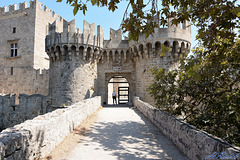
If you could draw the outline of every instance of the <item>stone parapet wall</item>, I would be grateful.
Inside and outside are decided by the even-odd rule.
[[[228,157],[227,159],[234,159],[229,156],[236,157],[239,155],[238,158],[233,158],[240,160],[240,148],[229,144],[225,141],[217,137],[215,137],[203,131],[199,130],[185,122],[175,118],[175,117],[171,116],[166,113],[159,110],[149,104],[142,101],[138,97],[134,97],[134,106],[138,108],[143,114],[167,136],[178,148],[192,160],[214,159],[213,156],[211,157],[214,153],[217,154],[225,153]]]
[[[23,160],[31,160],[41,158],[49,154],[53,148],[57,146],[65,137],[79,125],[80,125],[83,120],[96,111],[101,105],[101,97],[95,97],[72,105],[65,109],[58,109],[52,112],[37,117],[32,120],[28,120],[21,124],[17,125],[12,128],[8,128],[0,133],[0,160],[20,159]]]

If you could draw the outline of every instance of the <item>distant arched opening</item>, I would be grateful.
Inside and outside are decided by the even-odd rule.
[[[147,43],[147,54],[149,57],[152,52],[152,44],[151,43]]]
[[[183,41],[181,44],[180,53],[183,54],[185,53],[185,45]]]
[[[72,55],[76,55],[76,47],[75,46],[71,46],[71,51]]]
[[[108,59],[107,52],[105,50],[103,53],[103,60],[102,60],[105,64],[107,61],[107,57]]]
[[[126,52],[126,63],[130,62],[131,57],[130,52],[128,49]]]
[[[67,56],[68,54],[68,48],[65,44],[63,47],[64,52],[63,50],[64,54],[64,56]]]
[[[178,51],[179,45],[177,41],[174,41],[173,44],[173,48],[172,52],[175,53],[179,52]]]
[[[112,105],[113,103],[112,93],[115,91],[117,99],[117,104],[125,104],[129,102],[129,83],[126,78],[125,78],[121,76],[115,76],[111,78],[108,82],[108,104]]]
[[[141,58],[145,58],[143,56],[143,45],[141,44],[139,45],[139,49],[141,56],[140,54]]]
[[[161,48],[161,43],[159,41],[155,43],[155,54],[158,54],[160,52]]]
[[[81,46],[79,48],[79,56],[81,60],[84,60],[84,48],[85,47]]]
[[[56,46],[56,52],[59,57],[60,61],[62,59],[61,56],[62,58],[60,46]]]
[[[112,62],[113,62],[113,52],[111,51],[109,51],[109,61]]]
[[[165,41],[164,44],[165,47],[170,47],[170,43],[167,41]]]
[[[119,52],[117,51],[115,51],[114,55],[115,53],[115,57],[114,62],[117,63],[119,62]]]
[[[187,42],[187,47],[186,45],[187,51],[191,48],[188,46],[190,46]]]
[[[87,53],[85,58],[87,62],[89,62],[91,58],[92,54],[91,56],[92,52],[92,51],[91,47],[88,47],[87,49]]]

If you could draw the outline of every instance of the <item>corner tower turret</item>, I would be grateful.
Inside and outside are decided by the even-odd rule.
[[[90,24],[84,20],[83,34],[79,29],[75,27],[75,20],[68,22],[65,20],[63,20],[63,31],[49,34],[46,38],[46,50],[49,56],[50,60],[50,82],[49,93],[52,98],[54,104],[59,106],[64,104],[67,105],[77,102],[90,97],[94,95],[95,90],[96,86],[97,72],[97,62],[99,59],[99,50],[102,50],[103,42],[103,30],[99,25],[97,35],[94,34],[95,30],[95,24]],[[49,26],[54,26],[55,24],[54,22],[53,24],[49,24]]]
[[[132,55],[133,59],[136,63],[135,69],[136,79],[136,86],[142,86],[140,87],[136,87],[136,94],[144,101],[150,103],[154,105],[154,102],[152,98],[146,90],[153,80],[153,78],[149,70],[154,67],[160,68],[171,69],[178,67],[178,63],[176,62],[181,54],[184,55],[188,54],[190,52],[191,40],[191,33],[190,22],[186,21],[177,25],[173,25],[171,21],[173,19],[168,19],[168,27],[164,28],[155,28],[154,33],[146,39],[144,35],[140,36],[138,42],[133,41],[129,42],[130,47],[130,51]],[[163,46],[169,47],[169,51],[164,55],[160,55]]]

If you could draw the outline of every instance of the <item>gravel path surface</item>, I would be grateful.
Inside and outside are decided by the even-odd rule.
[[[176,160],[188,160],[188,158],[181,153],[174,145],[171,141],[166,138],[152,123],[148,122],[144,116],[140,112],[135,109],[131,109],[126,107],[119,108],[115,107],[107,107],[109,108],[104,108],[97,113],[98,116],[96,121],[90,128],[90,132],[81,138],[75,148],[71,151],[67,160],[143,160],[147,159]]]

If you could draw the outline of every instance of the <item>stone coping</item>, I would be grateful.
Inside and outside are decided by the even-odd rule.
[[[81,124],[81,122],[97,110],[101,105],[101,97],[95,97],[72,105],[67,108],[62,109],[58,109],[52,112],[42,115],[38,116],[32,120],[28,120],[22,123],[11,128],[7,128],[0,133],[0,160],[8,160],[12,159],[31,160],[42,158],[50,153],[52,149],[56,146],[72,131]]]
[[[240,147],[234,146],[219,138],[201,130],[198,130],[196,127],[189,124],[168,114],[168,113],[161,111],[147,103],[141,101],[139,97],[134,97],[134,106],[138,108],[151,122],[159,128],[161,132],[162,132],[186,155],[192,160],[213,159],[235,159],[240,160]]]

